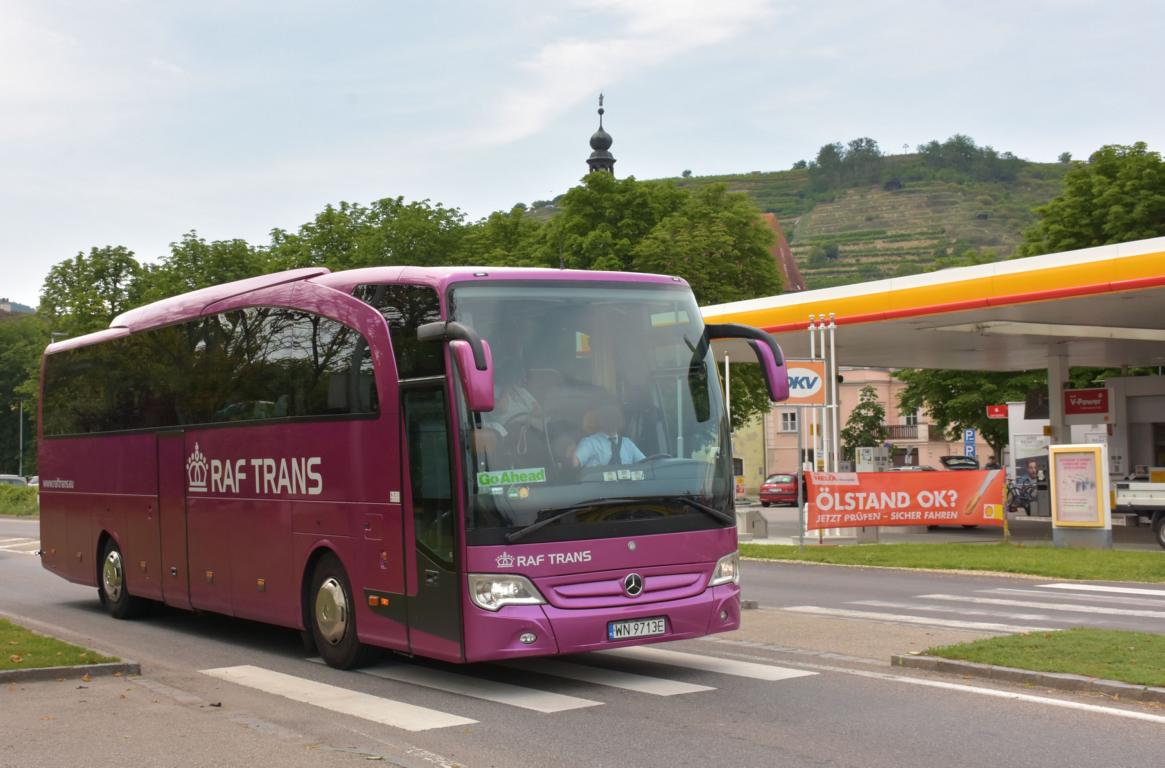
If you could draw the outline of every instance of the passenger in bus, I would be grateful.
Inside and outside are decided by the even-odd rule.
[[[589,422],[593,421],[594,430],[580,441],[575,452],[575,460],[578,466],[587,467],[610,465],[632,464],[647,458],[630,437],[621,434],[624,424],[622,412],[618,405],[606,404],[588,414],[584,421],[584,426],[591,427]]]
[[[478,451],[493,458],[488,462],[494,467],[521,457],[543,460],[548,452],[543,427],[543,413],[541,405],[525,386],[522,378],[510,372],[509,377],[500,368],[495,391],[495,406],[493,410],[482,414],[481,428],[477,431]]]

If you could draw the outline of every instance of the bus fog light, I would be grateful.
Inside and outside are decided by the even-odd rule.
[[[519,639],[521,643],[529,645],[534,643],[537,639],[536,633],[531,632],[525,632],[520,635]]]
[[[719,616],[722,622],[724,622],[728,620],[728,613],[727,611],[722,609],[720,612]]]
[[[739,557],[737,552],[733,552],[720,558],[713,570],[707,586],[715,586],[728,583],[739,584]]]
[[[545,601],[537,589],[526,577],[507,574],[468,574],[468,583],[470,596],[475,605],[486,610],[495,611],[506,605],[527,605],[544,604]]]

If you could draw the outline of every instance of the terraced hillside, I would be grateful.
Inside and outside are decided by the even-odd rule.
[[[1032,209],[1052,199],[1060,190],[1065,165],[1024,163],[1013,181],[944,180],[942,176],[910,180],[913,156],[892,157],[883,177],[888,181],[822,193],[813,193],[809,171],[805,170],[680,179],[681,185],[726,182],[730,189],[747,193],[764,209],[778,215],[810,289],[926,271],[937,258],[970,250],[993,252],[999,260],[1012,256],[1025,230],[1036,220]]]

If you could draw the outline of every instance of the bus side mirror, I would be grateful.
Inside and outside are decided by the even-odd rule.
[[[460,379],[470,409],[475,412],[492,411],[494,406],[492,355],[487,342],[479,336],[472,327],[455,321],[437,321],[421,325],[417,329],[417,339],[421,342],[449,342],[451,353],[456,360]]]
[[[464,390],[468,407],[475,412],[485,412],[492,411],[494,407],[494,388],[492,364],[492,354],[486,340],[481,340],[481,349],[484,356],[485,366],[484,370],[477,368],[474,351],[469,342],[462,340],[451,340],[449,344],[451,353],[455,359],[462,389]]]
[[[789,391],[788,370],[782,353],[778,344],[768,333],[752,327],[738,324],[707,324],[705,330],[708,340],[733,338],[746,340],[756,355],[768,388],[770,399],[775,402],[781,402],[788,399]]]

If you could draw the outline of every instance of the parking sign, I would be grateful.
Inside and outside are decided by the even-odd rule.
[[[964,429],[964,455],[968,457],[976,457],[976,448],[975,444],[976,440],[976,429]]]

